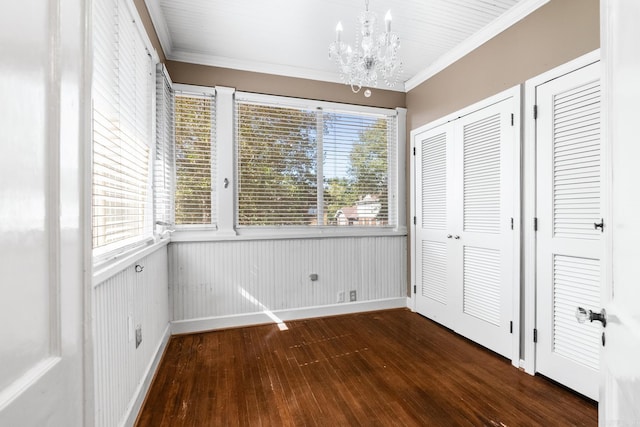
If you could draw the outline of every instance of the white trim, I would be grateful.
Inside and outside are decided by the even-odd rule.
[[[185,84],[177,83],[173,83],[173,88],[175,92],[179,92],[187,94],[199,95],[199,94],[212,96],[216,96],[216,88],[214,87]]]
[[[522,124],[523,120],[522,102],[524,95],[524,85],[519,85],[516,92],[514,89],[514,100],[513,125],[517,131],[516,142],[513,155],[514,184],[513,189],[513,211],[512,215],[513,227],[512,232],[514,236],[513,243],[513,259],[514,267],[512,279],[514,284],[512,299],[513,300],[512,329],[513,338],[512,347],[512,365],[518,368],[520,367],[521,349],[521,322],[522,308],[521,304],[522,286],[522,260],[521,256],[522,240],[521,226],[522,208],[522,178],[523,164],[522,160],[523,130]]]
[[[598,61],[600,57],[600,50],[598,49],[552,69],[528,80],[524,84],[524,96],[523,109],[524,113],[523,166],[522,230],[523,270],[523,281],[524,299],[523,303],[524,317],[524,324],[522,328],[524,335],[524,343],[523,366],[526,372],[532,375],[536,373],[535,358],[536,345],[533,341],[533,331],[536,326],[536,237],[533,227],[533,222],[536,215],[536,123],[532,116],[534,106],[536,102],[536,88],[547,82]]]
[[[492,22],[457,46],[441,56],[424,70],[419,72],[413,77],[405,82],[405,92],[410,91],[428,79],[479,47],[483,44],[515,24],[550,1],[551,0],[523,0]]]
[[[396,172],[397,176],[395,177],[396,185],[395,193],[396,199],[396,213],[397,219],[396,230],[403,230],[406,235],[406,155],[407,137],[406,122],[407,108],[396,108],[397,116],[397,121],[396,125],[397,129],[396,156]]]
[[[158,0],[143,0],[148,10],[155,30],[161,45],[161,46],[166,58],[172,53],[172,46],[170,34],[167,23],[164,17],[164,14],[161,9]]]
[[[271,311],[266,311],[242,314],[175,321],[171,322],[171,335],[195,333],[204,331],[276,323],[283,323],[287,321],[357,313],[372,311],[407,307],[407,299],[403,297],[394,298],[348,303],[337,304]]]
[[[141,409],[152,381],[159,366],[161,360],[170,338],[170,324],[167,324],[162,338],[156,350],[153,358],[150,362],[134,394],[134,397],[129,405],[123,425],[129,427],[133,427]]]
[[[410,158],[409,163],[410,170],[409,179],[409,225],[409,229],[410,237],[407,243],[407,249],[409,252],[409,259],[410,265],[408,281],[410,285],[410,295],[412,303],[410,307],[415,313],[416,309],[416,295],[413,291],[415,286],[417,288],[416,275],[416,225],[413,220],[416,216],[416,157],[414,153],[416,149],[415,140],[415,135],[420,132],[416,130],[410,130],[409,151]]]
[[[337,112],[355,112],[365,114],[391,116],[399,116],[399,109],[389,108],[374,107],[359,105],[299,98],[275,95],[260,94],[256,93],[237,91],[235,97],[236,101],[251,103],[268,104],[280,106],[314,109],[319,108],[331,110]]]
[[[407,237],[407,232],[406,227],[401,227],[397,229],[377,227],[322,227],[310,226],[302,229],[298,227],[288,228],[284,227],[280,228],[262,228],[258,227],[248,228],[246,227],[237,229],[237,234],[232,234],[220,233],[216,231],[176,229],[171,238],[171,242],[196,242],[219,241],[241,241],[264,240],[303,239],[346,238],[373,237]]]
[[[114,276],[132,265],[141,259],[155,252],[168,245],[170,239],[163,239],[153,243],[134,251],[128,252],[111,260],[93,268],[92,287],[94,288],[105,282],[108,279]]]
[[[217,205],[216,209],[218,230],[216,234],[221,236],[232,237],[236,235],[235,227],[236,199],[236,184],[237,180],[236,165],[235,116],[235,105],[234,100],[235,88],[216,86],[216,134],[217,166],[217,183],[211,183],[217,194],[215,198]]]

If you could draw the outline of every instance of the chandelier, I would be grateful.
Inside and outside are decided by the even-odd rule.
[[[369,0],[365,0],[365,11],[360,13],[358,19],[360,26],[360,30],[356,37],[355,49],[341,40],[343,28],[340,21],[336,27],[336,40],[329,45],[329,58],[335,61],[338,67],[341,80],[346,84],[350,85],[353,92],[358,93],[362,87],[376,87],[380,76],[389,88],[394,86],[397,82],[402,65],[397,56],[400,45],[399,35],[391,31],[391,15],[389,10],[385,16],[385,28],[382,34],[377,35],[375,31],[376,14],[369,11]],[[364,94],[371,94],[368,90]]]

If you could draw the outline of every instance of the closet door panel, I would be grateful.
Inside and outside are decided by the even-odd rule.
[[[416,308],[418,312],[450,328],[454,327],[455,314],[457,303],[451,287],[451,272],[454,265],[450,255],[450,247],[451,239],[447,237],[451,226],[450,212],[452,160],[451,145],[453,128],[449,123],[418,134],[415,138],[416,154],[416,258],[418,265],[416,269],[417,288],[416,297]]]
[[[511,114],[518,109],[510,98],[463,117],[458,121],[459,167],[459,182],[461,182],[459,243],[462,247],[460,295],[462,302],[461,319],[458,323],[458,332],[500,354],[510,357],[512,352],[510,325],[513,311],[512,298],[514,285],[512,278],[513,267],[511,218],[513,214],[514,173],[513,168],[514,145],[517,141],[515,127],[511,125]]]

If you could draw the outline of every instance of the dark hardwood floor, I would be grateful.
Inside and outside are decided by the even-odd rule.
[[[511,366],[507,360],[468,341],[433,322],[407,310],[401,309],[333,317],[287,322],[288,330],[281,331],[276,324],[172,337],[137,421],[137,426],[511,426],[597,426],[597,405],[540,377],[532,377]]]

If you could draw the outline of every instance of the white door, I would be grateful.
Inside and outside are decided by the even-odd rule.
[[[513,280],[514,264],[513,249],[515,234],[511,227],[514,214],[514,197],[518,180],[514,173],[516,147],[519,141],[514,119],[519,102],[512,93],[491,98],[482,104],[469,107],[453,120],[417,133],[412,140],[416,149],[415,174],[416,236],[415,240],[416,262],[416,311],[504,356],[517,360],[518,356],[513,354],[513,336],[510,331],[513,318],[513,288],[519,284]]]
[[[604,330],[606,341],[602,351],[599,420],[600,426],[640,426],[640,205],[640,146],[638,138],[638,126],[640,115],[640,51],[637,44],[640,39],[640,27],[637,22],[640,15],[640,2],[623,0],[603,0],[601,4],[604,111],[603,132],[608,171],[605,175],[606,185],[605,194],[611,194],[605,203],[609,215],[606,255],[607,260],[603,296],[603,304],[608,316],[607,326]]]
[[[597,227],[601,222],[601,196],[600,65],[595,63],[536,87],[536,102],[538,114],[536,125],[537,171],[537,215],[538,220],[537,249],[536,327],[537,331],[536,364],[537,371],[593,399],[598,399],[598,377],[600,326],[599,322],[579,324],[575,316],[577,306],[598,312],[600,308],[601,258],[603,247],[603,227]]]
[[[514,213],[514,190],[517,180],[514,174],[514,156],[518,130],[513,122],[515,113],[518,109],[512,97],[463,117],[458,121],[459,141],[454,169],[458,178],[453,181],[461,186],[453,191],[458,195],[459,208],[455,212],[454,241],[455,249],[460,252],[457,256],[461,261],[457,270],[459,277],[457,287],[460,317],[456,330],[462,335],[504,356],[512,358],[512,350],[513,288],[520,285],[513,280],[514,263],[513,252],[514,232],[512,228]]]
[[[453,243],[452,238],[453,221],[448,212],[449,207],[455,204],[454,193],[452,189],[453,153],[452,154],[453,123],[447,123],[421,133],[415,136],[416,158],[415,180],[416,184],[416,281],[418,285],[416,303],[416,311],[450,328],[455,329],[456,312],[458,308],[455,291],[449,284],[456,272],[455,260],[451,255]]]
[[[79,0],[23,0],[7,4],[0,16],[0,48],[3,58],[0,64],[0,142],[3,154],[0,158],[0,325],[0,426],[83,426],[83,249],[81,189],[82,136],[83,92],[84,2]]]

